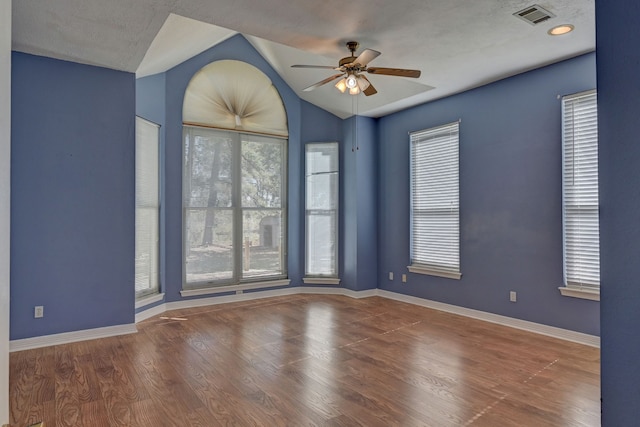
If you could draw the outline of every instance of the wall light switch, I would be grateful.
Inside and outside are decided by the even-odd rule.
[[[510,291],[509,296],[510,302],[517,302],[517,295],[515,291]]]
[[[389,272],[389,275],[388,276],[390,281],[394,280],[394,274],[393,272]]]

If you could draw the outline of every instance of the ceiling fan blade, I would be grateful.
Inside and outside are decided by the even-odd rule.
[[[359,77],[365,80],[369,83],[369,85],[363,92],[365,96],[369,96],[373,95],[377,93],[377,91],[371,83],[364,75],[360,75]]]
[[[302,68],[321,69],[337,69],[337,68],[333,66],[313,65],[293,65],[290,67],[295,68]]]
[[[362,67],[366,66],[366,65],[381,54],[380,52],[370,49],[365,49],[353,62],[353,64],[358,64]]]
[[[304,89],[302,90],[305,91],[310,91],[315,89],[323,85],[342,77],[345,74],[341,73],[340,73],[327,78]]]
[[[418,70],[414,70],[394,68],[385,68],[371,67],[366,70],[368,73],[394,76],[398,76],[416,78],[420,77],[422,71]]]

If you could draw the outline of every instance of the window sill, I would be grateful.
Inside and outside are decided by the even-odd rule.
[[[137,309],[163,300],[165,295],[164,293],[158,293],[156,294],[148,295],[140,298],[135,301],[135,309]]]
[[[558,288],[563,296],[585,299],[595,301],[600,301],[600,294],[599,290],[593,290],[581,288],[563,287]]]
[[[180,291],[181,297],[187,297],[205,295],[225,293],[239,291],[254,289],[259,289],[283,286],[287,286],[291,283],[289,279],[283,279],[281,280],[275,280],[254,282],[236,285],[222,286],[194,289],[189,289]]]
[[[458,280],[462,277],[461,273],[451,272],[438,270],[425,267],[421,266],[413,266],[411,265],[406,268],[410,271],[408,272],[414,273],[434,276]]]
[[[305,277],[303,278],[303,282],[304,284],[327,285],[339,285],[340,283],[340,279],[338,278],[322,277]]]

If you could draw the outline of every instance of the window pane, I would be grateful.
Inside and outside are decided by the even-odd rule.
[[[337,211],[308,211],[306,220],[307,222],[307,242],[306,261],[307,269],[306,274],[310,275],[331,276],[336,275],[337,269],[335,253],[336,253]]]
[[[241,164],[242,176],[242,207],[281,207],[282,177],[282,153],[283,145],[281,141],[257,136],[243,136],[242,147],[242,160]]]
[[[307,196],[306,201],[307,209],[337,209],[338,197],[337,198],[338,188],[338,171],[334,172],[325,172],[307,176],[306,192]]]
[[[185,206],[194,207],[230,207],[232,203],[232,135],[227,132],[215,132],[203,130],[194,130],[185,140]]]
[[[248,278],[262,276],[283,275],[282,250],[283,237],[282,230],[282,210],[245,210],[243,214],[243,231],[242,278]]]
[[[185,213],[186,229],[185,259],[186,279],[187,283],[196,283],[229,280],[233,277],[234,260],[233,255],[233,219],[232,210],[226,209],[213,209],[187,209]]]
[[[337,262],[339,182],[338,153],[339,146],[336,142],[330,143],[312,143],[306,145],[306,160],[305,164],[306,190],[306,251],[305,274],[309,276],[322,276],[337,277],[338,273]]]
[[[283,256],[284,237],[287,222],[282,208],[284,200],[286,140],[270,137],[209,129],[185,127],[184,154],[184,254],[185,287],[196,287],[211,284],[228,285],[241,283],[242,281],[286,276],[286,263]]]
[[[135,216],[135,292],[137,298],[157,292],[159,288],[159,137],[159,126],[136,116],[135,200],[136,205]]]
[[[136,294],[147,294],[158,289],[158,261],[159,243],[157,238],[159,226],[158,221],[158,209],[154,207],[148,208],[141,208],[139,206],[136,210],[136,223],[135,266],[135,288]]]

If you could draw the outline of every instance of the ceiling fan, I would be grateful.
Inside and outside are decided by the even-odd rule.
[[[352,55],[341,59],[338,66],[302,65],[292,65],[293,68],[302,68],[333,69],[341,73],[333,75],[302,90],[306,91],[310,91],[333,81],[340,79],[334,86],[343,93],[348,89],[351,95],[356,95],[361,92],[368,96],[376,94],[377,91],[363,73],[417,78],[421,75],[421,70],[414,70],[395,68],[368,67],[368,64],[374,59],[382,53],[371,49],[364,49],[357,58],[354,52],[358,49],[359,43],[355,41],[349,41],[346,44]]]

